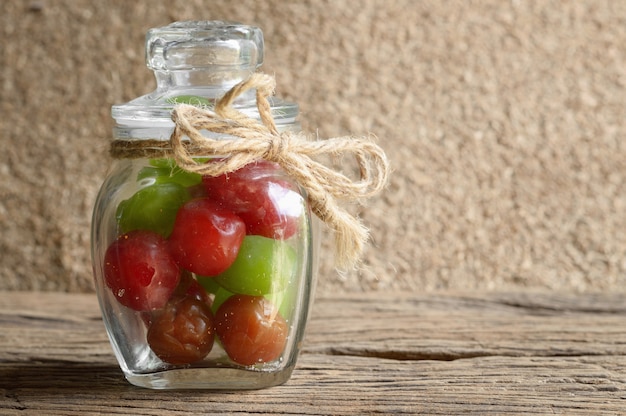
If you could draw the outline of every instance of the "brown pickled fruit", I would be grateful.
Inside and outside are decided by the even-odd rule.
[[[173,298],[165,308],[153,317],[148,330],[147,337],[148,344],[154,353],[162,360],[168,363],[176,365],[188,364],[199,361],[208,355],[214,344],[213,316],[208,305],[194,297]]]

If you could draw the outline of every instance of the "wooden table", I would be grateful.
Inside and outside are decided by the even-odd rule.
[[[391,294],[371,293],[317,297],[308,330],[305,345],[292,379],[284,385],[264,390],[237,392],[183,391],[154,391],[130,386],[121,375],[105,333],[94,294],[0,292],[0,415],[60,415],[307,414],[325,415],[412,414],[444,415],[463,414],[518,414],[611,415],[626,414],[626,305],[624,295],[610,294],[563,295],[544,293],[415,293]]]

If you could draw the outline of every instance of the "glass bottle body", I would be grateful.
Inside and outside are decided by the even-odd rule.
[[[260,388],[282,383],[288,379],[294,367],[304,332],[314,280],[314,243],[316,228],[303,192],[275,165],[261,160],[231,174],[211,178],[183,171],[170,158],[117,160],[100,191],[94,211],[92,249],[96,286],[108,335],[125,376],[132,384],[154,388]]]
[[[260,159],[234,172],[213,177],[185,171],[161,148],[156,154],[116,158],[97,196],[93,213],[91,242],[94,278],[107,334],[124,375],[134,385],[159,389],[247,389],[267,387],[286,382],[294,368],[302,340],[316,277],[317,220],[312,216],[305,192],[275,164]],[[182,22],[149,31],[147,38],[147,65],[156,72],[157,90],[111,109],[115,124],[114,139],[132,143],[167,142],[174,129],[170,112],[180,102],[208,108],[234,85],[245,79],[262,63],[263,39],[259,29],[225,22]],[[269,102],[278,131],[297,130],[297,105],[274,98]],[[247,91],[232,102],[234,109],[252,118],[258,118],[254,91]],[[221,155],[194,155],[199,164],[215,163]],[[234,139],[204,132],[217,139]]]

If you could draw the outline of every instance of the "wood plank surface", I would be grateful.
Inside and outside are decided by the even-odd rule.
[[[626,415],[626,303],[622,294],[559,295],[551,293],[404,293],[365,293],[316,298],[300,362],[289,383],[265,390],[234,392],[189,391],[155,391],[133,387],[123,379],[105,334],[95,295],[51,293],[0,292],[0,415],[97,415],[282,414],[331,415],[406,414],[450,415],[459,414],[505,414]]]

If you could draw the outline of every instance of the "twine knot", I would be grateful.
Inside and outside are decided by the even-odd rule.
[[[289,145],[289,135],[283,134],[275,134],[268,137],[267,144],[267,149],[263,156],[263,159],[270,160],[279,160],[283,159],[290,150]]]
[[[263,159],[276,163],[306,191],[312,211],[335,232],[336,261],[340,267],[353,267],[358,261],[370,233],[360,220],[351,215],[338,205],[337,200],[356,200],[373,195],[382,190],[387,180],[389,165],[385,153],[370,138],[340,137],[323,140],[313,140],[298,132],[278,132],[272,114],[268,97],[274,94],[275,82],[273,77],[256,72],[247,79],[236,85],[217,101],[213,111],[184,104],[177,105],[171,113],[175,126],[169,141],[170,149],[163,149],[166,154],[170,152],[182,169],[204,175],[215,176],[235,171],[250,163]],[[323,154],[338,155],[352,152],[358,165],[360,177],[356,182],[312,159]],[[237,96],[250,89],[256,89],[256,102],[261,122],[234,109],[231,105]],[[131,151],[127,142],[111,149],[113,156]],[[197,160],[198,156],[214,156],[218,158],[212,163],[203,163]],[[202,131],[214,132],[217,137],[207,137]],[[155,144],[153,140],[150,149],[154,150]]]

